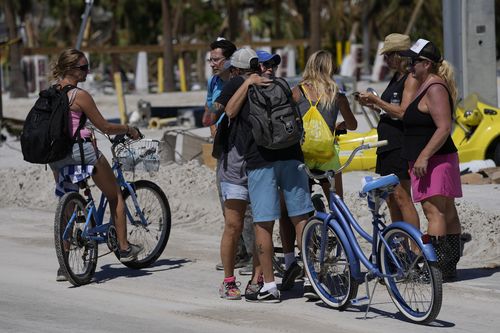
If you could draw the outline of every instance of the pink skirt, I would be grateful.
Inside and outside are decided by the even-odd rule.
[[[432,156],[428,162],[427,172],[424,177],[418,178],[415,176],[413,171],[414,161],[409,161],[411,183],[413,202],[420,202],[432,196],[442,196],[454,198],[462,197],[462,192],[458,154],[456,153],[450,153],[452,154],[436,155]]]

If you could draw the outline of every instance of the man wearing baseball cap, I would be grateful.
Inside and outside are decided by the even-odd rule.
[[[224,272],[224,278],[219,290],[220,297],[230,300],[241,299],[241,292],[238,287],[234,273],[236,244],[242,233],[243,228],[247,229],[247,219],[245,218],[249,197],[244,157],[245,142],[250,131],[245,128],[237,115],[224,114],[218,125],[217,132],[214,142],[214,151],[220,151],[219,161],[220,165],[217,170],[220,188],[224,202],[224,211],[225,225],[221,241],[220,251]],[[233,103],[237,111],[244,108],[248,108],[246,93],[237,93],[246,80],[244,79],[254,73],[259,73],[258,57],[253,49],[243,48],[234,52],[229,61],[232,78],[224,87],[220,95],[215,101],[214,106],[220,114],[224,113],[229,103]],[[258,271],[258,256],[254,254],[253,258],[255,270]],[[261,81],[259,75],[255,74],[256,78],[253,82],[257,84]],[[250,225],[250,232],[253,232],[253,225]]]
[[[276,54],[271,54],[268,52],[263,50],[259,50],[255,53],[257,54],[261,70],[263,76],[270,78],[274,77],[276,73],[276,71],[278,67],[281,62],[281,58],[280,55]]]

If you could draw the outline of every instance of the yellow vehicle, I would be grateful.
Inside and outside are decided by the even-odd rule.
[[[498,167],[500,164],[500,109],[487,104],[481,100],[478,94],[471,94],[464,100],[458,104],[455,110],[452,138],[458,150],[460,162],[468,162],[474,160],[479,160],[492,159]],[[338,136],[338,140],[340,147],[340,157],[341,163],[344,163],[354,148],[364,143],[377,141],[376,123],[372,120],[377,118],[374,111],[362,107],[361,109],[371,128],[369,131],[362,133],[351,132],[347,134]],[[356,156],[347,170],[365,170],[374,171],[376,163],[376,149],[370,149],[364,151]]]

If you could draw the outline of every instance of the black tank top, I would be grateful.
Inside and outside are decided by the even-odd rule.
[[[380,116],[380,120],[378,126],[377,125],[378,140],[388,140],[388,145],[377,148],[377,154],[401,148],[403,140],[403,132],[404,128],[402,120],[397,119],[392,119],[389,114],[385,113]],[[405,82],[409,74],[405,74],[400,80],[397,79],[398,73],[395,73],[384,92],[381,94],[381,99],[389,104],[395,92],[401,102],[402,99]]]
[[[452,119],[452,114],[453,102],[450,94],[447,88],[443,83],[437,82],[430,84],[408,107],[405,112],[403,119],[404,127],[404,137],[402,153],[402,157],[410,161],[415,161],[430,140],[437,128],[430,114],[421,112],[418,108],[418,104],[431,86],[435,84],[440,84],[447,90],[450,104],[450,116]],[[436,155],[449,154],[457,151],[450,134],[449,134],[445,142],[435,154]]]

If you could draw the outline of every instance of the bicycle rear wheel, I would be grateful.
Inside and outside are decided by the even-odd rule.
[[[342,243],[332,227],[327,226],[327,234],[325,239],[322,239],[322,234],[323,222],[317,219],[313,219],[307,222],[303,232],[302,247],[303,245],[302,254],[305,271],[311,283],[323,302],[332,307],[341,310],[345,309],[350,303],[350,300],[357,295],[358,284],[351,275],[349,261]],[[325,250],[324,263],[320,262],[321,243],[327,241]]]
[[[132,186],[134,188],[141,214],[142,214],[147,222],[146,226],[141,223],[141,218],[138,213],[129,192],[125,190],[124,199],[129,210],[134,220],[127,219],[127,237],[130,243],[139,245],[144,248],[139,254],[137,260],[124,263],[127,267],[137,269],[144,268],[149,266],[157,260],[164,250],[167,244],[169,238],[171,226],[171,214],[169,204],[165,194],[160,187],[151,181],[144,180],[140,180],[133,183]],[[119,257],[118,251],[114,253]]]
[[[423,250],[409,233],[402,229],[398,228],[389,230],[383,237],[389,246],[389,250],[381,241],[378,253],[381,270],[384,274],[393,275],[384,278],[387,289],[394,303],[404,316],[414,322],[424,324],[433,321],[437,316],[440,310],[442,302],[442,278],[441,273],[434,263],[428,261],[423,255]],[[397,266],[391,258],[389,251],[390,250],[402,267],[402,274],[397,277]]]
[[[90,282],[95,272],[97,263],[98,253],[98,247],[97,242],[89,239],[82,236],[84,229],[86,216],[85,211],[86,201],[80,194],[73,192],[64,195],[60,200],[56,210],[54,225],[55,248],[60,267],[71,283],[76,286],[86,284]],[[90,227],[95,227],[95,222],[91,218]],[[71,225],[67,224],[71,221]]]

